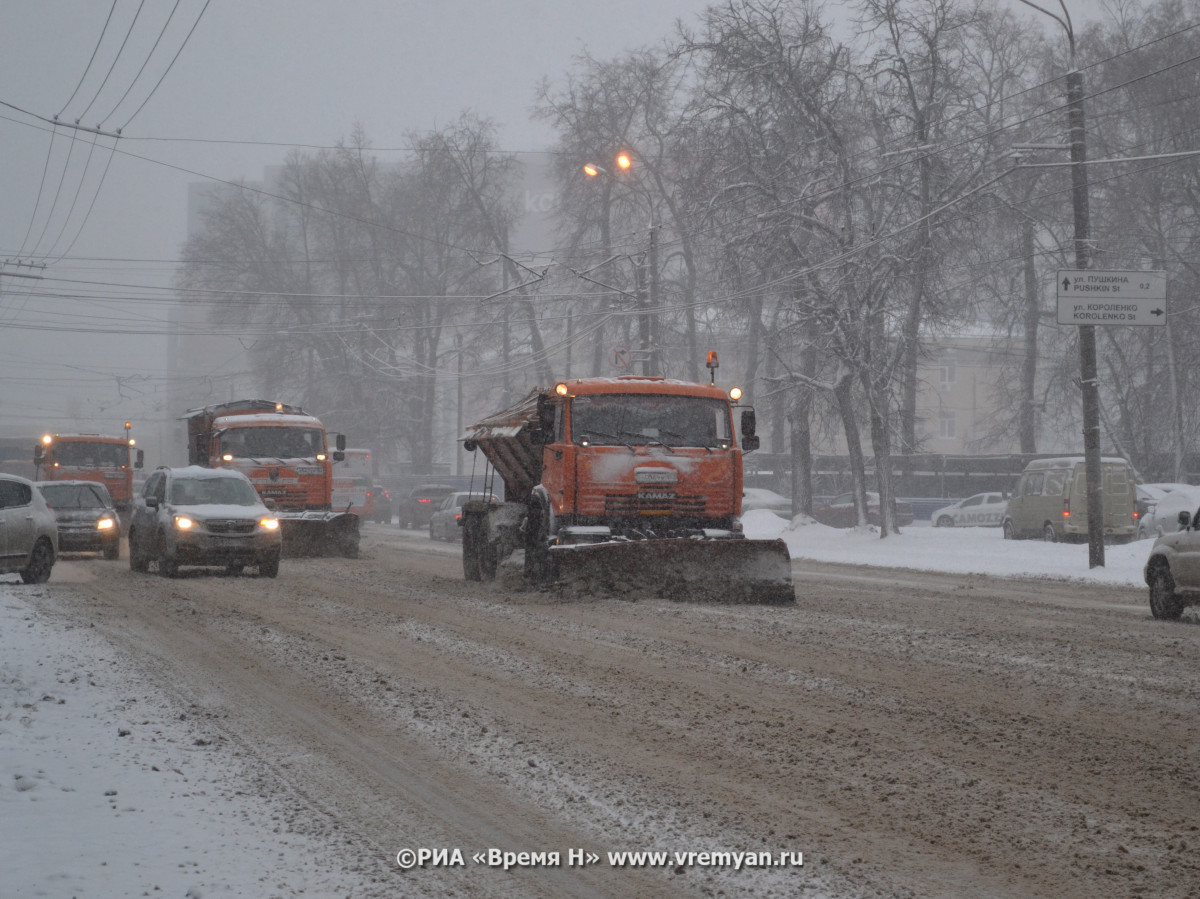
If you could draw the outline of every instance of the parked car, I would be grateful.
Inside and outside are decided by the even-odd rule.
[[[48,580],[58,555],[59,540],[55,516],[33,481],[14,475],[0,473],[0,574],[19,573],[23,582],[27,584],[43,583]]]
[[[818,522],[836,528],[848,528],[856,526],[857,522],[853,493],[844,493],[833,498],[827,502],[815,505],[811,516]],[[867,517],[869,523],[878,527],[881,523],[879,493],[867,492]],[[895,512],[895,521],[898,526],[911,525],[915,518],[912,504],[897,500]]]
[[[445,498],[431,517],[429,523],[430,538],[452,541],[462,540],[462,530],[460,523],[462,508],[468,500],[485,500],[491,502],[500,502],[495,495],[466,492],[453,492]]]
[[[1005,539],[1041,538],[1049,542],[1064,540],[1087,541],[1089,528],[1085,462],[1082,456],[1033,460],[1027,464],[1015,492],[1008,502],[1002,527]],[[1137,533],[1136,498],[1132,468],[1127,461],[1118,457],[1104,457],[1101,462],[1101,482],[1104,516],[1103,531],[1106,538],[1124,542],[1134,539]]]
[[[766,488],[745,487],[743,491],[742,510],[743,514],[749,511],[764,509],[772,512],[784,518],[791,518],[792,503],[790,499]]]
[[[120,544],[120,523],[112,497],[103,483],[83,480],[37,482],[37,486],[56,518],[59,536],[59,547],[61,552],[102,552],[105,559],[114,560],[119,558]]]
[[[390,491],[381,484],[375,484],[371,487],[372,505],[372,521],[379,523],[390,523],[393,515],[393,506]]]
[[[1149,602],[1151,613],[1156,619],[1173,620],[1179,619],[1186,605],[1200,604],[1200,506],[1190,511],[1179,511],[1176,523],[1178,529],[1158,537],[1155,541],[1144,569],[1144,577],[1149,589]]]
[[[237,470],[194,466],[179,468],[159,467],[147,480],[142,493],[135,498],[129,532],[129,561],[131,570],[144,573],[155,560],[161,576],[175,577],[181,565],[224,566],[229,574],[240,574],[246,565],[257,565],[259,575],[272,578],[278,575],[281,552],[281,534],[276,516],[265,506],[247,477]]]
[[[958,502],[934,511],[930,518],[935,527],[1002,526],[1007,501],[1002,493],[980,493],[966,498]]]
[[[1158,537],[1179,530],[1179,512],[1195,513],[1200,506],[1200,487],[1183,484],[1157,485],[1160,494],[1158,498],[1145,503],[1144,510],[1139,518],[1137,534],[1139,539]]]
[[[400,502],[398,510],[398,522],[401,527],[414,528],[423,528],[427,526],[433,514],[445,498],[456,490],[454,486],[439,484],[423,484],[412,488],[406,498]]]

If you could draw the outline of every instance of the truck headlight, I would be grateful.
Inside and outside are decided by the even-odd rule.
[[[278,529],[279,523],[277,519],[268,517],[264,517],[259,521],[260,526],[269,531],[273,531]]]
[[[193,520],[185,516],[176,516],[174,519],[175,526],[182,530],[186,530],[192,528],[194,524]]]
[[[105,517],[98,520],[96,524],[96,527],[101,530],[105,530],[113,528],[115,525],[115,521],[109,517]]]

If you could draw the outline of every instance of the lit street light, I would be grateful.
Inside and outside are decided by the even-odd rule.
[[[607,176],[611,182],[645,198],[650,215],[649,244],[647,256],[648,278],[639,266],[637,291],[639,310],[638,321],[639,345],[643,376],[657,375],[659,371],[657,341],[654,311],[657,307],[659,273],[658,268],[658,227],[654,199],[647,190],[615,176],[604,167],[591,163],[584,163],[583,170],[588,177],[595,178],[601,175]],[[622,171],[630,170],[633,164],[631,156],[624,151],[615,156],[616,167]]]

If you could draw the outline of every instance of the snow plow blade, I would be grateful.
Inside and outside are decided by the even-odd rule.
[[[795,602],[790,556],[783,540],[707,539],[671,538],[558,545],[550,547],[554,583],[567,587],[633,598],[639,593],[684,601],[775,604]]]
[[[357,558],[359,545],[359,516],[348,512],[310,512],[299,513],[276,513],[281,527],[283,555],[292,557],[303,556],[343,556],[349,558]]]

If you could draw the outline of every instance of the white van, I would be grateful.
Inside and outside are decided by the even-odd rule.
[[[1050,542],[1065,540],[1086,541],[1088,536],[1088,514],[1085,458],[1080,456],[1033,460],[1024,469],[1017,489],[1008,502],[1002,523],[1004,539],[1041,538]],[[1107,541],[1126,542],[1135,539],[1137,531],[1136,496],[1133,471],[1128,462],[1120,458],[1104,457],[1101,461],[1104,525],[1102,530]]]

